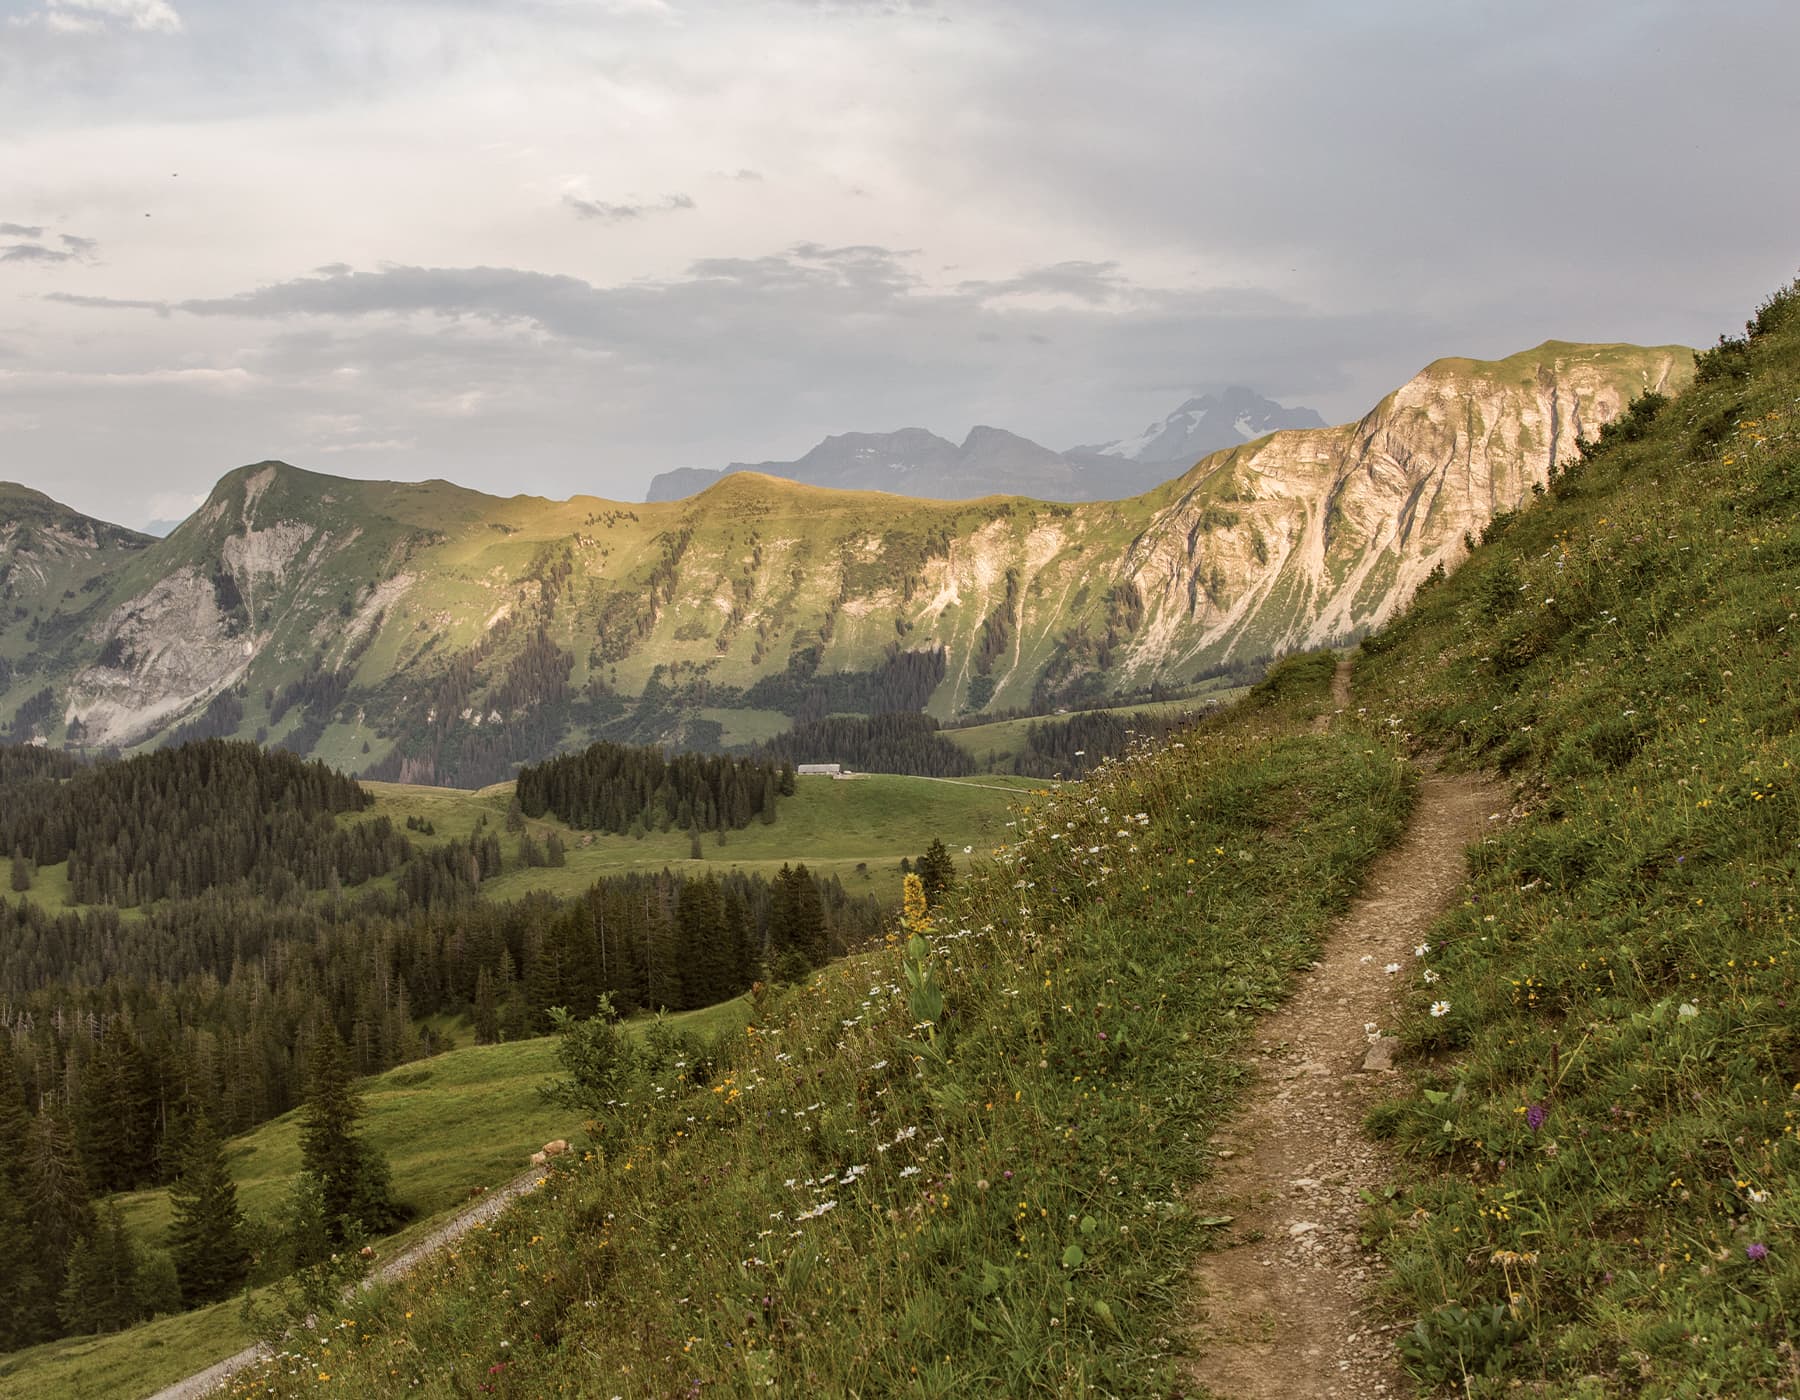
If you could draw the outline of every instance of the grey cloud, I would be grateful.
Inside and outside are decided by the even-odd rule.
[[[58,292],[45,293],[45,300],[82,308],[117,310],[150,310],[166,316],[173,308],[169,302],[156,300],[118,298]]]
[[[177,33],[183,28],[180,13],[166,0],[43,0],[36,11],[25,16],[23,23],[39,24],[54,33],[66,35],[100,33],[117,26],[140,32]]]
[[[48,243],[35,241],[19,242],[0,247],[0,262],[29,262],[43,264],[58,264],[73,261],[91,261],[99,243],[93,239],[65,233],[57,236],[60,247],[52,247]],[[44,236],[44,228],[0,223],[0,233],[36,240]]]
[[[53,249],[42,244],[28,243],[15,243],[0,249],[0,262],[32,262],[57,263],[69,261],[77,255],[72,251]]]
[[[1325,316],[1250,288],[1191,293],[1132,285],[1106,264],[1028,269],[990,284],[936,290],[920,281],[909,253],[876,245],[799,244],[767,257],[700,260],[677,279],[601,286],[575,277],[502,267],[396,267],[295,278],[231,296],[162,303],[53,294],[59,304],[269,322],[278,328],[244,362],[257,382],[224,412],[240,415],[281,386],[268,411],[301,401],[385,423],[369,440],[392,445],[411,437],[435,473],[513,490],[491,464],[516,458],[507,435],[531,435],[538,491],[596,490],[591,472],[602,469],[610,494],[667,467],[798,453],[829,432],[917,424],[958,435],[974,422],[998,422],[1054,445],[1102,439],[1169,410],[1167,385],[1244,380],[1278,396],[1343,390],[1366,382],[1369,346],[1428,341],[1435,330],[1412,317]],[[1076,295],[1048,305],[991,295],[991,286],[1062,290],[1118,286],[1132,313]]]
[[[565,195],[563,201],[579,218],[607,223],[620,223],[634,221],[652,214],[691,210],[696,207],[694,200],[686,194],[673,194],[653,203],[612,203],[587,199],[571,193]]]
[[[32,239],[37,239],[43,236],[45,229],[41,226],[31,226],[4,222],[0,222],[0,236],[5,236]]]
[[[984,300],[1039,294],[1057,294],[1071,296],[1096,306],[1113,300],[1130,285],[1121,275],[1116,261],[1096,262],[1074,260],[1028,270],[1003,281],[969,281],[959,284],[959,290]]]

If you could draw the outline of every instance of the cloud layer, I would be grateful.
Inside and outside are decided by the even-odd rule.
[[[959,5],[787,0],[401,0],[373,7],[293,6],[258,0],[30,0],[0,31],[0,446],[8,471],[81,506],[135,523],[153,496],[184,500],[232,465],[273,455],[362,475],[449,476],[483,488],[635,497],[658,469],[797,455],[826,433],[920,425],[953,437],[988,421],[1058,446],[1119,436],[1201,386],[1232,380],[1346,419],[1438,354],[1501,355],[1548,337],[1708,342],[1795,270],[1800,191],[1779,178],[1792,114],[1784,63],[1800,38],[1800,10],[1763,0],[1699,10],[1667,0],[1568,7],[1535,0],[1502,12],[1415,5],[1261,7],[972,0]]]

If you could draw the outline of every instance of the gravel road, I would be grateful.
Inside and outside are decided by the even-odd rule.
[[[544,1178],[544,1169],[534,1167],[501,1187],[488,1192],[477,1202],[381,1264],[356,1287],[364,1289],[400,1278],[425,1258],[498,1215],[511,1201],[534,1190]],[[258,1343],[154,1393],[146,1400],[196,1400],[214,1393],[233,1376],[273,1354],[266,1344]]]

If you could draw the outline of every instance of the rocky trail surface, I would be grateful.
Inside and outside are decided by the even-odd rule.
[[[398,1279],[431,1254],[456,1241],[471,1230],[493,1219],[514,1200],[532,1191],[544,1180],[544,1169],[537,1167],[486,1193],[475,1204],[458,1213],[377,1266],[358,1287],[364,1288]],[[153,1394],[147,1400],[197,1400],[215,1393],[236,1374],[275,1354],[266,1344],[258,1343]]]
[[[1204,1216],[1231,1217],[1223,1247],[1200,1258],[1194,1273],[1196,1299],[1187,1379],[1208,1394],[1239,1400],[1383,1397],[1409,1393],[1394,1363],[1394,1334],[1373,1305],[1380,1260],[1359,1238],[1364,1190],[1378,1193],[1393,1173],[1387,1154],[1362,1131],[1363,1114],[1374,1101],[1395,1089],[1390,1061],[1396,1043],[1385,1036],[1371,1043],[1369,1027],[1390,1028],[1397,985],[1419,967],[1414,952],[1439,914],[1457,900],[1465,885],[1465,850],[1509,810],[1505,790],[1489,777],[1426,772],[1407,831],[1372,868],[1362,893],[1329,935],[1320,959],[1303,977],[1291,1001],[1259,1023],[1250,1051],[1255,1077],[1243,1110],[1210,1144],[1220,1168],[1196,1193],[1193,1204]],[[1341,666],[1334,696],[1341,712],[1348,705],[1347,670]]]

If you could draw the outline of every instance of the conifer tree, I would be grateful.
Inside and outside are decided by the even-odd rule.
[[[168,1236],[183,1303],[191,1307],[227,1296],[243,1283],[249,1271],[249,1255],[241,1235],[244,1222],[237,1200],[236,1186],[227,1166],[222,1143],[203,1113],[194,1118],[182,1156],[180,1174],[170,1188],[172,1219]]]
[[[333,1242],[340,1243],[356,1230],[382,1234],[399,1222],[403,1215],[391,1195],[391,1179],[387,1161],[354,1131],[363,1106],[353,1086],[347,1051],[334,1027],[320,1027],[309,1061],[308,1092],[301,1121],[300,1138],[303,1172],[318,1181],[326,1230]]]
[[[42,1301],[46,1292],[40,1249],[34,1237],[31,1218],[24,1198],[27,1178],[25,1144],[30,1121],[10,1047],[10,1037],[0,1035],[0,1257],[6,1264],[0,1271],[0,1352],[27,1346],[47,1335]]]
[[[45,1288],[37,1301],[51,1323],[69,1262],[78,1241],[93,1235],[95,1218],[70,1126],[57,1110],[48,1109],[35,1115],[25,1136],[23,1195],[30,1223],[33,1246]]]
[[[499,1037],[498,1000],[495,992],[493,980],[487,968],[483,967],[477,972],[473,1014],[475,1035],[477,1044],[492,1044],[497,1042]]]
[[[116,1203],[109,1203],[100,1225],[89,1234],[76,1240],[70,1255],[60,1301],[60,1317],[67,1330],[80,1333],[113,1332],[129,1326],[141,1316],[138,1281],[139,1259]]]
[[[955,868],[953,860],[940,838],[934,838],[925,853],[914,866],[920,878],[928,907],[935,908],[952,887],[955,879]]]

